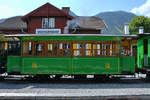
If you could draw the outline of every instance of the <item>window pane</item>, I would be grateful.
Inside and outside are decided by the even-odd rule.
[[[71,50],[71,45],[68,43],[64,43],[64,56],[71,56],[71,51],[70,48]]]
[[[115,56],[119,56],[120,54],[120,44],[118,43],[114,43],[112,47],[112,55]]]
[[[81,50],[79,50],[83,47],[81,46],[83,45],[77,43],[73,44],[73,55],[76,56],[81,56]]]
[[[84,45],[85,53],[86,56],[91,56],[91,44],[88,43]]]
[[[52,56],[52,51],[53,45],[52,44],[48,44],[48,55],[51,56]]]
[[[96,44],[93,44],[93,56],[96,56],[96,48],[97,50]]]
[[[42,28],[48,28],[48,18],[42,18]]]
[[[49,28],[54,28],[55,26],[55,18],[49,18]]]
[[[57,51],[58,47],[57,49],[57,43],[53,44],[53,46],[54,56],[57,56]]]
[[[32,42],[24,42],[23,45],[23,55],[27,56],[32,55]],[[13,46],[10,47],[13,48]]]
[[[100,55],[100,44],[97,44],[97,55]]]
[[[43,50],[43,44],[36,44],[36,56],[42,56]]]
[[[63,49],[63,44],[61,42],[59,45],[59,49]]]
[[[105,53],[106,51],[105,55],[108,56],[110,55],[110,45],[108,44],[106,45],[105,46]]]

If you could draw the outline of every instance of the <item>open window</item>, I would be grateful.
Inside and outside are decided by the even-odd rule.
[[[33,42],[29,41],[24,41],[22,47],[22,55],[25,56],[32,56],[32,51],[33,47],[32,49],[33,45]]]
[[[44,56],[44,44],[39,42],[37,43],[35,43],[35,56]]]
[[[114,41],[116,42],[108,41],[79,41],[81,42],[75,41],[23,41],[22,50],[23,56],[119,56],[120,54],[120,42]]]
[[[90,43],[86,43],[84,44],[85,56],[92,56],[92,51],[91,53],[92,48],[92,44]]]
[[[73,56],[82,56],[82,43],[73,43]]]

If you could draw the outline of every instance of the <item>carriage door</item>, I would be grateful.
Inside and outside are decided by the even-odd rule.
[[[148,67],[148,40],[146,39],[144,39],[144,67]]]
[[[136,58],[136,61],[137,61],[137,44],[133,44],[131,45],[131,56],[134,56]],[[137,62],[136,62],[137,63]]]

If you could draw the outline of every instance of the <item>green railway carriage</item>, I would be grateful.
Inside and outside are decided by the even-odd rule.
[[[32,75],[104,75],[127,74],[131,74],[135,73],[135,57],[131,56],[122,56],[121,53],[121,37],[123,36],[105,35],[84,34],[72,35],[67,34],[55,35],[56,34],[50,35],[37,35],[39,34],[31,35],[32,34],[21,35],[17,34],[19,35],[7,35],[7,37],[19,37],[20,39],[21,46],[20,51],[21,52],[19,56],[14,56],[11,55],[7,57],[7,73],[11,74]]]
[[[138,39],[137,48],[138,46],[137,53],[137,63],[139,71],[143,73],[146,73],[149,78],[150,74],[149,76],[150,72],[150,34],[148,33],[144,33],[146,34],[139,34]]]

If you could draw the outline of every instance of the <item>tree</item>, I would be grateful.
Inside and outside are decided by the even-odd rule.
[[[144,33],[150,33],[150,18],[143,16],[136,16],[136,17],[132,19],[129,25],[130,30],[130,34],[138,34],[139,32],[139,27],[142,26],[144,27]]]

